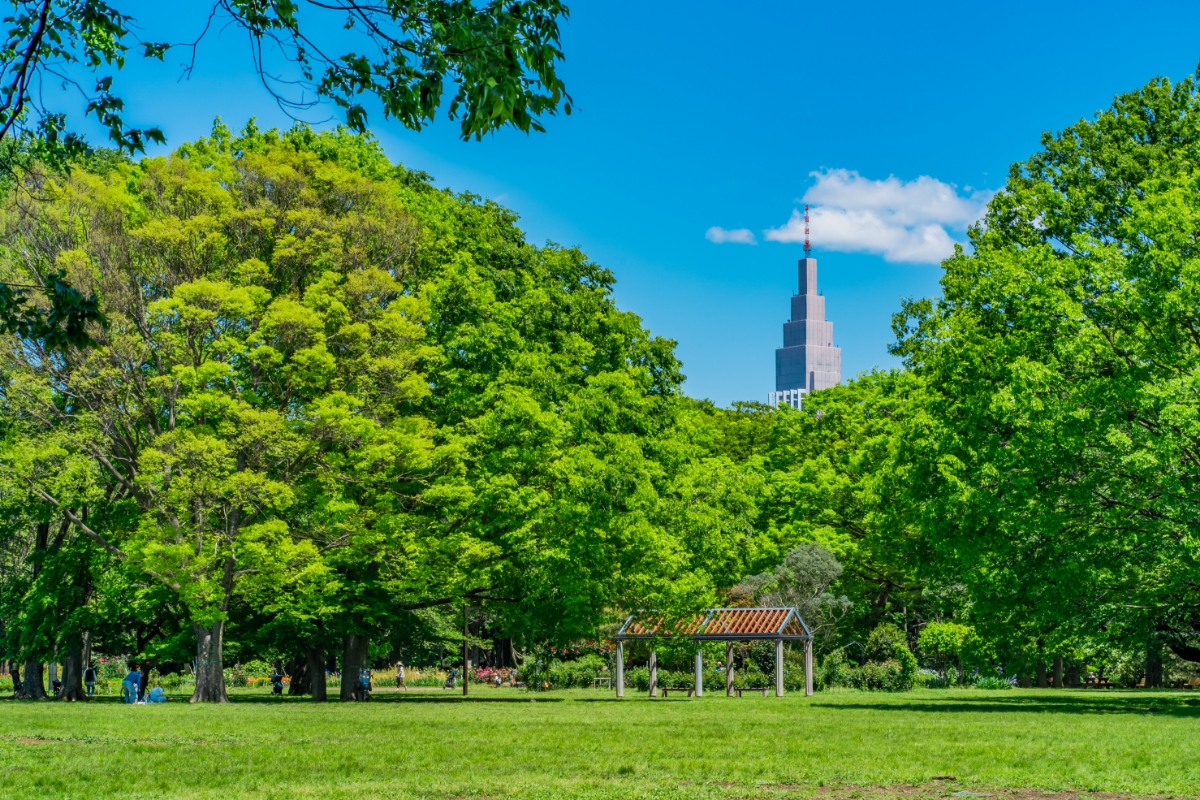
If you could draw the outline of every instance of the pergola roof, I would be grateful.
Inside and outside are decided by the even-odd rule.
[[[637,611],[628,618],[616,635],[616,640],[629,640],[663,638],[688,638],[698,640],[811,640],[811,632],[795,608],[716,608],[688,618],[670,620],[658,611]]]

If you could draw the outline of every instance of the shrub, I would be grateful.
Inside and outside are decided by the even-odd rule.
[[[916,685],[924,688],[935,689],[942,689],[949,688],[953,685],[955,678],[948,674],[943,676],[935,670],[927,669],[921,669],[918,673],[916,681]],[[950,671],[954,671],[951,666]]]
[[[887,623],[882,623],[875,628],[869,636],[865,648],[865,654],[868,661],[883,662],[895,658],[897,647],[901,646],[908,651],[906,636],[897,626]]]
[[[186,682],[194,682],[193,678],[182,673],[169,673],[159,677],[157,682],[166,690],[177,690]]]
[[[1016,678],[1011,678],[1007,679],[997,676],[975,676],[971,683],[974,688],[988,690],[1005,690],[1013,688]]]
[[[820,660],[815,670],[814,679],[815,687],[819,690],[842,687],[852,688],[857,686],[857,668],[848,662],[842,649],[837,649]]]
[[[241,666],[241,672],[250,677],[260,677],[267,678],[273,673],[273,668],[268,662],[258,659],[253,659]]]
[[[880,662],[871,660],[859,670],[860,678],[860,688],[876,691],[887,691],[892,692],[909,691],[914,687],[916,668],[909,669],[907,664],[897,659],[890,659]]]
[[[772,681],[763,672],[752,665],[752,666],[735,673],[735,686],[738,688],[748,688],[772,686]]]
[[[548,682],[551,688],[559,689],[572,688],[586,688],[590,686],[593,679],[608,674],[606,661],[597,654],[589,654],[572,661],[551,661],[544,674],[543,682]],[[660,669],[660,683],[662,679],[662,673]]]
[[[861,668],[847,661],[843,650],[838,650],[823,659],[815,677],[820,688],[844,687],[880,691],[910,691],[917,682],[919,669],[915,655],[909,650],[903,633],[893,625],[883,623],[871,633],[865,650],[869,660]]]

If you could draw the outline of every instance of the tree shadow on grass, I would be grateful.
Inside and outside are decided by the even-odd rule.
[[[416,695],[402,696],[372,696],[369,704],[423,703],[428,704],[445,704],[468,703],[472,704],[491,703],[521,703],[528,704],[533,700],[539,703],[552,703],[563,702],[563,698],[509,698],[425,696]],[[298,696],[282,697],[266,695],[230,695],[230,702],[234,704],[263,705],[279,705],[314,704],[310,696]],[[336,696],[328,699],[324,704],[331,705],[350,704],[357,701],[342,701]],[[187,698],[183,697],[183,702],[187,703]]]
[[[811,704],[817,707],[848,710],[863,708],[882,711],[949,712],[1053,713],[1074,714],[1129,714],[1194,718],[1200,718],[1200,696],[1143,695],[1131,692],[1119,694],[1106,694],[1089,697],[1075,695],[1057,696],[1032,696],[964,698],[957,696],[940,700],[924,698],[914,702],[876,703],[843,703],[817,701]]]

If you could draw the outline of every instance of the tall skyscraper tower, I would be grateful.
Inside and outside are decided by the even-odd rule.
[[[798,293],[791,298],[791,320],[783,324],[783,347],[776,350],[776,391],[769,394],[769,403],[774,406],[784,403],[794,408],[801,409],[803,394],[837,385],[841,379],[841,349],[833,345],[833,323],[825,319],[825,298],[817,291],[817,261],[809,256],[807,246],[805,257],[799,260],[798,277]]]

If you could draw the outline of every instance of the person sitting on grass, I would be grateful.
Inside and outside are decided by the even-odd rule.
[[[138,702],[142,677],[136,665],[131,666],[130,671],[123,680],[121,690],[123,702],[130,704]]]
[[[95,691],[97,672],[94,664],[89,664],[85,670],[83,675],[86,692],[88,697],[94,697]]]
[[[146,695],[145,703],[152,704],[165,703],[167,699],[165,692],[161,685],[155,685]]]

